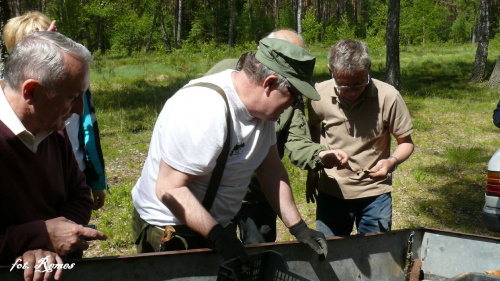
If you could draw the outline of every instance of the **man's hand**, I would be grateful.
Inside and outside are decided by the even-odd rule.
[[[308,171],[306,183],[306,199],[307,203],[311,203],[309,202],[315,203],[317,199],[318,193],[317,195],[317,190],[319,178],[319,173],[316,171]]]
[[[220,224],[216,224],[210,231],[207,238],[218,252],[221,257],[225,260],[237,257],[241,260],[243,264],[247,262],[249,258],[243,245],[234,234],[227,232]]]
[[[57,269],[49,268],[53,264],[62,264],[63,262],[60,256],[54,252],[47,250],[38,249],[36,250],[30,250],[25,252],[22,257],[18,257],[16,260],[17,263],[21,263],[26,264],[24,271],[24,280],[41,281],[39,280],[48,281],[54,273],[54,280],[59,280],[61,276],[62,272],[62,267]]]
[[[104,205],[106,196],[104,190],[100,190],[92,189],[93,201],[93,210],[97,210],[101,208]]]
[[[396,159],[392,158],[388,158],[390,159],[385,159],[379,160],[375,166],[371,169],[369,170],[372,171],[368,174],[371,178],[375,178],[386,177],[393,169],[393,168],[397,163],[396,164]]]
[[[322,259],[327,257],[328,250],[327,246],[326,239],[323,233],[312,229],[308,228],[307,224],[302,220],[299,223],[289,228],[290,233],[296,237],[299,242],[309,245],[318,255],[323,255]]]
[[[78,249],[82,250],[86,250],[89,246],[86,240],[103,240],[107,239],[106,235],[99,231],[79,225],[63,217],[59,217],[57,218],[45,221],[50,240],[48,247],[49,249],[54,251],[61,256],[65,256]]]
[[[335,150],[326,150],[322,151],[319,153],[319,157],[321,161],[326,168],[329,168],[338,167],[338,169],[348,169],[356,173],[356,169],[354,169],[348,164],[349,156],[344,151],[337,149],[333,149]]]

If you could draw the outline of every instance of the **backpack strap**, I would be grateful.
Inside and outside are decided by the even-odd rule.
[[[226,94],[225,93],[222,88],[214,84],[206,82],[201,82],[193,84],[184,87],[184,88],[197,86],[210,88],[220,94],[224,100],[226,105],[227,111],[226,119],[227,127],[227,136],[225,141],[221,152],[216,161],[216,165],[214,169],[204,198],[202,204],[207,211],[210,211],[216,196],[222,177],[229,153],[230,144],[230,140],[231,116],[230,110]]]

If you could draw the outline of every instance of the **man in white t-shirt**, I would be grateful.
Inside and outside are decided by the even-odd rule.
[[[258,51],[251,53],[246,57],[241,71],[229,70],[192,81],[168,100],[159,116],[154,129],[147,159],[141,176],[132,191],[134,207],[133,232],[138,252],[148,252],[162,250],[177,250],[210,247],[216,249],[223,258],[239,257],[243,260],[248,258],[243,246],[234,233],[224,229],[239,210],[252,174],[255,170],[271,205],[294,236],[300,241],[309,245],[319,254],[326,256],[327,252],[326,242],[323,234],[308,228],[302,219],[293,200],[287,173],[278,155],[274,123],[287,107],[303,103],[302,94],[313,100],[320,99],[312,84],[311,79],[316,58],[302,48],[284,40],[267,38],[260,41]],[[228,134],[230,134],[229,154],[212,207],[207,211],[202,204],[218,157]],[[229,129],[226,124],[227,107],[222,95],[212,88],[194,85],[200,82],[209,82],[221,88],[227,97],[232,121]]]

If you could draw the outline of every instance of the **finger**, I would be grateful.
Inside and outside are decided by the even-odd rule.
[[[49,281],[53,274],[53,268],[43,268],[42,271],[45,271],[45,274],[42,273],[43,279],[43,281]],[[52,254],[54,254],[50,252],[45,252],[46,254],[47,259],[46,263],[48,267],[49,267],[55,263],[55,259]]]
[[[89,228],[85,227],[81,227],[81,230],[79,231],[79,235],[86,238],[88,240],[106,240],[107,238],[107,237],[103,232],[99,231]]]
[[[34,271],[35,259],[34,251],[28,251],[28,252],[24,254],[22,259],[23,261],[23,263],[27,263],[27,265],[25,269],[24,270],[24,280],[33,280]]]
[[[356,173],[357,171],[358,170],[352,167],[347,163],[346,168],[347,169],[348,169],[353,172]]]
[[[328,252],[328,247],[325,239],[319,238],[317,238],[316,242],[318,243],[322,250],[322,252],[317,254],[322,254],[326,259]]]
[[[78,249],[83,250],[87,250],[89,247],[89,245],[87,241],[83,239],[79,238],[75,244],[75,247]]]
[[[48,29],[46,30],[49,31],[53,31],[57,32],[56,21],[57,20],[53,20],[50,25]]]
[[[369,177],[374,178],[384,177],[387,176],[387,173],[383,171],[385,170],[378,170],[380,171],[369,173],[368,175]]]
[[[313,239],[308,239],[304,241],[306,242],[305,243],[318,254],[322,254],[323,250],[317,242]]]
[[[63,267],[59,267],[55,273],[54,278],[55,280],[59,280],[62,274],[63,269],[61,268]],[[60,256],[56,254],[56,260],[57,264],[62,265],[63,263],[63,262]]]
[[[102,206],[103,208],[104,202],[104,197],[99,196],[97,199],[98,199],[97,202],[98,203],[93,205],[95,205],[94,210],[97,210],[101,208]],[[94,203],[96,203],[95,201]]]
[[[47,269],[44,266],[44,264],[48,265],[48,259],[49,261],[48,257],[47,260],[42,260],[46,257],[45,255],[45,251],[40,250],[36,250],[35,253],[35,265],[34,272],[33,281],[40,281],[42,280],[44,276],[44,272],[43,271]]]

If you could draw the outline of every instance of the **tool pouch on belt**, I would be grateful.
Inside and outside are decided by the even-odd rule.
[[[191,249],[200,248],[205,247],[206,241],[203,237],[192,230],[188,227],[183,225],[178,225],[170,226],[166,226],[166,227],[162,236],[158,251],[167,251],[184,250]]]

